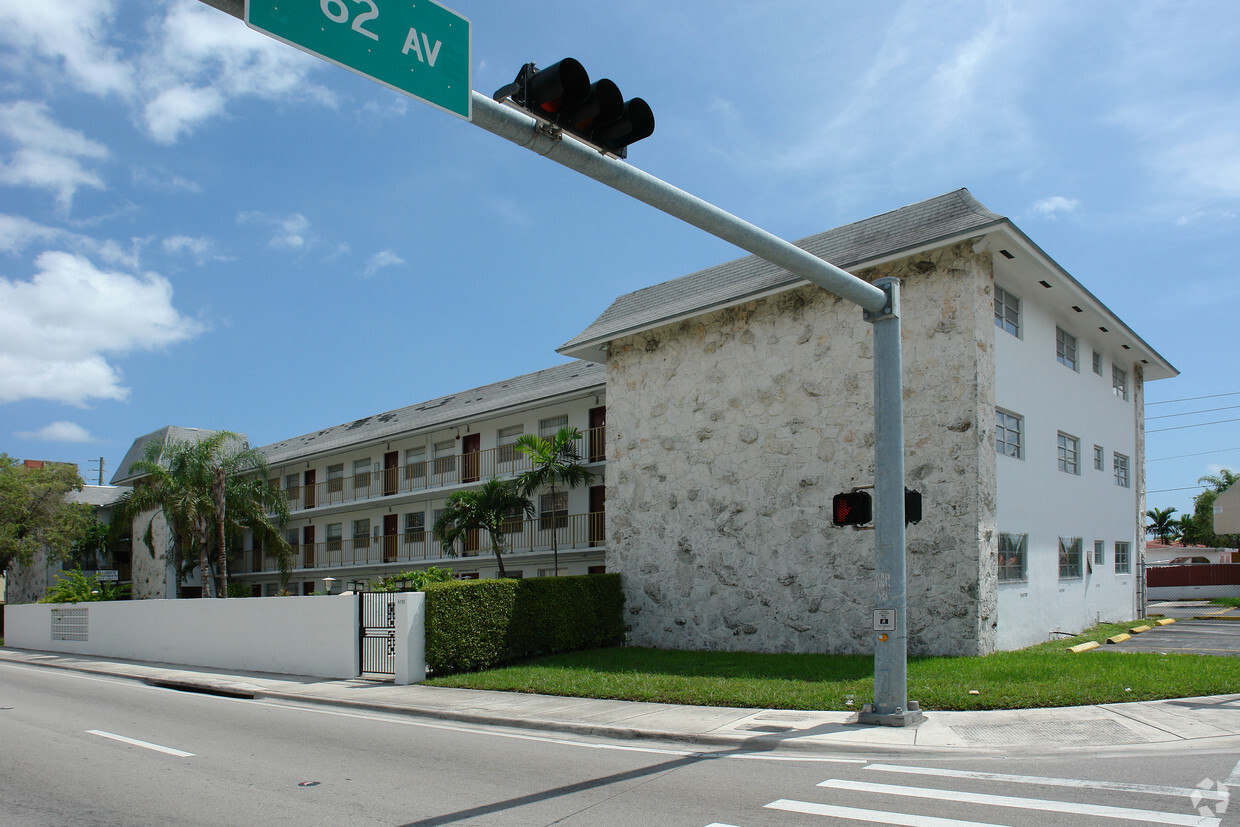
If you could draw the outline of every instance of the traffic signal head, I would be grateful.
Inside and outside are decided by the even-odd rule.
[[[495,95],[497,101],[509,96],[513,102],[541,120],[546,121],[606,152],[626,158],[628,145],[651,135],[654,130],[654,117],[649,105],[638,97],[625,102],[617,85],[609,79],[602,79],[592,84],[582,64],[573,58],[566,58],[547,68],[539,71],[532,63],[524,65],[513,83],[502,88]]]
[[[922,519],[922,496],[920,492],[905,488],[905,525],[919,523]]]
[[[864,525],[872,521],[872,502],[870,494],[864,491],[855,491],[846,493],[838,494],[833,497],[832,512],[832,521],[835,526],[856,525]]]

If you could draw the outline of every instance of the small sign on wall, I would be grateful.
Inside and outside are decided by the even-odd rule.
[[[894,630],[896,618],[896,609],[875,609],[873,615],[873,630],[877,632],[890,632]]]

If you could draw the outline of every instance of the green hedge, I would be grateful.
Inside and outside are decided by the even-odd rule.
[[[478,670],[542,654],[618,645],[623,642],[623,596],[618,573],[551,578],[475,580],[433,584],[426,586],[426,660],[428,669],[438,673]]]

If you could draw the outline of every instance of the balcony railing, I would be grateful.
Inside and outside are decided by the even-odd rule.
[[[456,555],[446,554],[428,530],[370,538],[351,538],[293,546],[294,569],[315,569],[418,562],[464,557],[493,556],[493,550],[489,535],[480,530],[455,547]],[[605,543],[604,511],[585,514],[553,516],[511,521],[504,542],[505,555],[550,550],[553,531],[558,549],[567,550],[601,546]],[[274,572],[278,570],[275,559],[261,551],[246,551],[234,570],[238,573]]]
[[[344,476],[309,486],[295,486],[282,489],[292,512],[327,506],[364,501],[485,480],[493,476],[502,478],[515,476],[532,468],[530,460],[510,444],[480,451],[438,457],[382,470]],[[579,454],[587,462],[602,461],[605,457],[605,425],[585,431],[576,446]]]

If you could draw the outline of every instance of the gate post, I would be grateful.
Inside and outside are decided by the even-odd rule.
[[[398,686],[424,682],[426,676],[425,653],[425,592],[406,592],[395,597],[395,627],[393,631],[395,638],[395,682]]]

